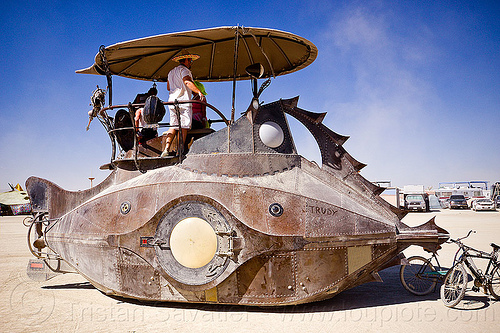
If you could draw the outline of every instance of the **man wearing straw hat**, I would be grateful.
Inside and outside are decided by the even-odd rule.
[[[173,61],[177,61],[180,65],[172,69],[168,74],[167,89],[169,92],[169,102],[190,100],[191,92],[199,95],[201,102],[205,100],[203,93],[197,88],[193,81],[192,74],[190,70],[193,61],[199,59],[199,55],[184,52],[183,54],[172,58]],[[176,105],[180,110],[181,132],[184,143],[186,139],[187,131],[191,128],[192,120],[192,108],[190,103]],[[166,145],[161,157],[167,156],[173,139],[178,129],[179,124],[174,105],[169,105],[170,115],[170,128],[167,132]]]

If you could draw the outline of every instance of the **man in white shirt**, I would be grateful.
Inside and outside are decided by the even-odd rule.
[[[191,93],[199,94],[201,102],[205,100],[203,93],[197,88],[193,81],[192,74],[190,70],[193,61],[198,59],[200,56],[193,54],[185,54],[174,57],[172,60],[177,61],[181,64],[173,69],[168,73],[167,89],[169,92],[169,102],[191,100]],[[177,106],[180,112],[181,132],[183,143],[185,142],[188,130],[191,128],[192,120],[192,108],[190,103],[178,104]],[[170,128],[167,132],[166,145],[161,157],[167,156],[173,139],[178,130],[179,123],[178,120],[174,105],[169,105],[170,115]]]

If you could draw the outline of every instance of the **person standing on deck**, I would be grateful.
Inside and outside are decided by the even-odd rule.
[[[179,62],[179,66],[177,66],[168,73],[167,88],[169,92],[169,102],[190,100],[191,93],[198,94],[201,101],[205,101],[205,96],[203,94],[196,86],[193,81],[192,74],[190,70],[193,61],[199,59],[199,55],[186,53],[175,57],[172,60]],[[185,142],[188,130],[191,128],[192,120],[192,107],[190,103],[177,105],[180,111],[181,133],[183,142]],[[170,147],[173,139],[178,130],[179,124],[174,105],[169,105],[170,115],[170,128],[167,132],[166,145],[161,157],[168,156]]]

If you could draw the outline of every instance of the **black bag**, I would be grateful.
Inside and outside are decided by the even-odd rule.
[[[118,130],[114,132],[118,143],[122,147],[124,151],[128,151],[134,147],[134,129],[127,129],[125,130]],[[132,119],[128,111],[124,109],[119,109],[116,113],[114,119],[114,129],[128,128],[132,128],[133,124]]]
[[[162,102],[158,97],[153,95],[148,97],[146,101],[144,106],[143,113],[144,121],[148,124],[154,124],[158,123],[162,120],[165,115],[166,111],[164,106]]]

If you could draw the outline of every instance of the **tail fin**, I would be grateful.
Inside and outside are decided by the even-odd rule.
[[[51,219],[60,217],[106,188],[113,182],[115,172],[112,172],[105,180],[98,185],[86,190],[80,191],[68,191],[49,181],[41,178],[32,176],[33,177],[28,178],[25,185],[31,201],[32,207],[32,211],[35,213],[48,212]]]
[[[432,217],[429,221],[419,226],[414,227],[410,227],[400,221],[398,228],[397,243],[405,243],[409,245],[418,245],[423,247],[425,251],[434,252],[441,248],[441,244],[445,242],[449,239],[449,233],[444,229],[435,224],[435,217]]]

